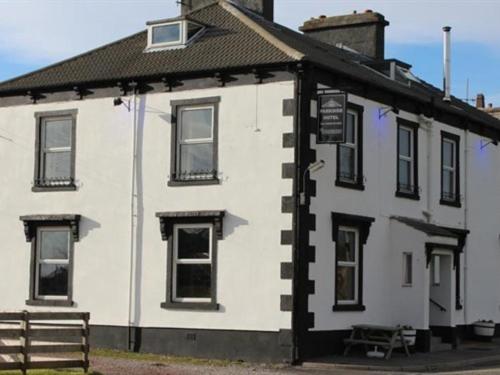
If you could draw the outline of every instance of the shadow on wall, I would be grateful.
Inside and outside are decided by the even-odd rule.
[[[80,219],[80,240],[81,240],[86,237],[89,233],[95,229],[101,228],[101,224],[87,217],[83,216]]]
[[[224,220],[224,237],[231,235],[235,230],[237,228],[240,226],[244,225],[248,225],[249,223],[247,220],[242,218],[238,216],[227,213],[226,214]]]

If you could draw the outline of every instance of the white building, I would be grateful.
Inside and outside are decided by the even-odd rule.
[[[500,321],[500,249],[498,224],[500,217],[500,152],[493,142],[500,137],[500,121],[458,100],[443,101],[443,93],[412,75],[407,64],[383,57],[384,17],[374,12],[306,21],[303,36],[272,22],[272,1],[194,1],[180,18],[149,22],[145,31],[60,63],[0,84],[0,161],[3,173],[0,213],[2,261],[0,267],[6,286],[0,290],[0,310],[90,311],[93,346],[192,356],[293,361],[342,350],[342,340],[354,323],[413,325],[418,330],[417,347],[429,351],[432,334],[456,343],[477,319]],[[348,110],[344,143],[328,145],[327,127],[318,129],[329,100],[340,100],[346,92]],[[325,166],[317,171],[308,167],[322,159]]]

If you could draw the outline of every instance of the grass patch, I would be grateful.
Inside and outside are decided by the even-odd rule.
[[[145,361],[152,362],[170,364],[184,364],[200,366],[225,367],[235,365],[242,366],[244,362],[235,361],[212,359],[202,359],[187,357],[182,357],[162,355],[142,353],[138,353],[121,351],[104,349],[91,349],[91,356],[98,357],[104,357],[120,359]]]

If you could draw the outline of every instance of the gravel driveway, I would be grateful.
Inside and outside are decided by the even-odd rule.
[[[296,374],[301,373],[290,367],[274,367],[263,365],[234,365],[221,367],[211,366],[203,366],[184,364],[174,364],[145,361],[123,359],[104,357],[93,357],[91,360],[91,368],[95,373],[105,375],[202,375],[212,375],[216,374],[227,375],[248,375],[252,374],[279,375],[283,375]]]

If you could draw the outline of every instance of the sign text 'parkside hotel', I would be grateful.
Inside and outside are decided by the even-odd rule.
[[[346,107],[346,93],[336,93],[334,94],[324,94],[319,96],[318,101],[318,126],[317,143],[323,144],[340,143],[345,142]]]

